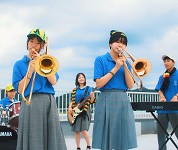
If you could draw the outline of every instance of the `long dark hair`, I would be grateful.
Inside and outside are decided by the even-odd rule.
[[[84,85],[85,87],[86,83],[86,78],[84,74],[85,73],[78,73],[76,76],[75,84],[76,86],[80,86],[79,82],[78,81],[79,76],[82,75],[83,75],[85,80]]]

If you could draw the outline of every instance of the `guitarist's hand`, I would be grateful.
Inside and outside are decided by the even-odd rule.
[[[93,103],[95,98],[94,93],[95,92],[91,92],[90,95],[90,101],[89,99],[90,103]]]
[[[71,113],[73,111],[72,107],[69,107],[68,109]]]

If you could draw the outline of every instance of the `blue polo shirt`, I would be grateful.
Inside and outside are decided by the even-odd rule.
[[[96,79],[103,77],[105,75],[115,67],[116,63],[112,58],[109,52],[108,51],[105,55],[99,56],[95,59],[94,66],[94,81],[96,81]],[[128,89],[127,84],[126,86],[124,71],[124,66],[121,66],[120,68],[113,77],[109,80],[107,84],[106,84],[101,88],[100,89],[101,91],[109,89],[114,89],[123,90],[127,91]],[[128,62],[126,62],[128,66],[129,70],[131,70],[131,67]]]
[[[79,87],[76,89],[76,93],[75,98],[76,98],[75,102],[78,103],[79,100],[83,97],[86,87],[86,86],[82,88]],[[92,91],[92,87],[89,87],[87,92],[86,93],[84,97],[84,99],[87,98],[87,97],[90,93]]]
[[[171,102],[170,101],[178,92],[178,70],[176,70],[170,77],[169,79],[170,81],[168,88],[163,92],[165,93],[163,93],[167,101],[167,102]],[[163,81],[163,76],[162,74],[159,78],[158,82],[156,86],[155,90],[159,91],[162,85]],[[178,113],[178,111],[158,111],[158,113]]]
[[[13,83],[13,86],[17,92],[18,90],[18,86],[20,81],[25,77],[28,67],[30,60],[30,58],[29,58],[25,55],[22,59],[17,61],[14,65],[13,70],[13,75],[12,79]],[[37,73],[36,72],[36,77],[34,83],[34,87],[32,93],[40,93],[55,94],[55,93],[54,89],[52,85],[45,76],[44,78]],[[29,83],[24,93],[24,95],[25,97],[29,95],[30,93],[31,88],[32,84],[32,81],[34,73],[33,74]],[[59,78],[59,76],[57,72],[56,75],[56,80],[60,79]]]
[[[6,97],[0,100],[0,106],[1,104],[4,109],[5,109],[5,108],[13,103],[8,97]],[[15,100],[14,98],[14,102],[17,102],[16,98]]]

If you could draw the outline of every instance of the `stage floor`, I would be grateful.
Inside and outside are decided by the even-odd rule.
[[[158,148],[157,139],[157,135],[155,134],[146,134],[142,135],[138,135],[137,138],[138,148],[134,149],[131,150],[157,150]],[[68,136],[69,137],[65,137],[66,141],[67,147],[68,150],[72,150],[76,149],[75,139],[72,135],[72,137]],[[170,150],[177,150],[170,140],[169,141],[167,144],[167,149]],[[81,142],[81,149],[86,149],[86,144],[84,139],[82,137]],[[178,141],[174,135],[172,136],[174,137],[172,137],[177,144],[178,142]]]

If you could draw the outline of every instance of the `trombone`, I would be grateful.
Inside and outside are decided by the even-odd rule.
[[[34,87],[34,82],[36,77],[36,73],[37,73],[42,76],[44,77],[48,77],[53,75],[58,71],[59,67],[59,66],[58,62],[56,58],[50,55],[48,55],[48,38],[46,37],[47,38],[46,47],[46,53],[37,58],[35,62],[35,69],[32,81],[32,85],[30,91],[29,99],[27,100],[24,95],[24,93],[26,85],[27,80],[27,76],[25,76],[24,87],[23,85],[22,93],[22,97],[23,99],[26,103],[28,105],[30,104],[32,96],[32,92]],[[27,75],[28,74],[30,66],[29,64],[27,71]]]
[[[128,51],[124,50],[124,51],[120,49],[117,49],[121,52],[119,56],[119,58],[121,54],[123,56],[127,59],[125,60],[128,60],[127,57],[131,59],[133,62],[133,64],[130,64],[129,60],[128,62],[130,65],[132,69],[132,72],[129,72],[131,71],[127,68],[129,73],[133,79],[134,81],[137,85],[139,90],[142,90],[143,84],[142,79],[140,78],[144,77],[150,73],[152,66],[150,62],[146,59],[145,58],[141,58],[136,60]],[[139,85],[138,82],[134,79],[134,75],[139,79],[140,83]],[[127,56],[123,53],[125,52],[128,56]]]

